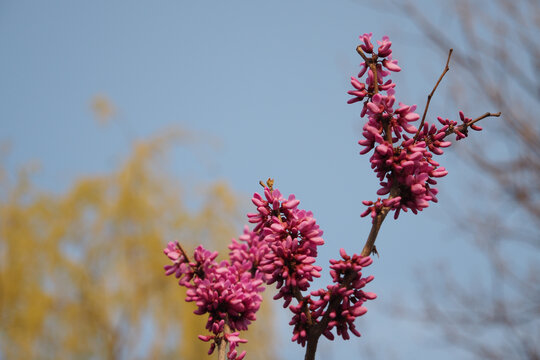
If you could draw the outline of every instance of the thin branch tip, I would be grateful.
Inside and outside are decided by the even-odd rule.
[[[421,132],[425,122],[425,120],[431,100],[435,92],[442,80],[445,75],[449,70],[449,64],[453,50],[454,49],[450,48],[449,51],[446,63],[444,69],[432,90],[428,95],[426,104],[421,120],[420,124],[416,133],[414,137],[414,141],[416,142]]]
[[[449,63],[451,58],[452,52],[453,54],[453,49],[451,48],[450,47],[447,60],[445,69],[449,69]]]

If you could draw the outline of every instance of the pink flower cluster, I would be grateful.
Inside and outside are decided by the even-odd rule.
[[[439,118],[442,128],[422,122],[419,130],[412,124],[420,119],[415,107],[400,103],[396,107],[395,85],[390,79],[384,80],[392,72],[400,71],[397,61],[392,59],[391,41],[385,36],[377,43],[378,47],[377,52],[371,41],[372,33],[360,36],[361,44],[357,50],[365,61],[360,64],[361,70],[357,77],[351,77],[351,83],[355,90],[347,92],[354,96],[348,103],[363,101],[361,117],[367,116],[367,121],[363,128],[363,139],[358,142],[364,147],[360,153],[364,154],[373,151],[370,161],[382,187],[377,191],[378,195],[389,195],[384,199],[378,198],[377,201],[362,201],[368,207],[362,216],[370,214],[373,219],[385,208],[395,211],[394,218],[398,217],[401,210],[416,213],[429,206],[430,201],[437,202],[436,178],[444,177],[448,172],[433,159],[433,154],[438,155],[444,154],[442,149],[452,144],[443,138],[454,132],[458,139],[465,137],[471,118],[465,118],[461,111],[460,115],[463,125],[457,126],[457,122]],[[473,123],[470,127],[475,130],[482,130]],[[367,73],[364,83],[361,78]]]
[[[322,237],[323,232],[316,223],[312,213],[297,209],[299,202],[292,194],[286,201],[278,190],[272,190],[267,187],[264,191],[265,200],[258,193],[253,196],[252,201],[257,207],[257,214],[248,214],[249,222],[257,224],[254,230],[259,233],[262,240],[266,242],[271,251],[262,260],[260,269],[268,276],[267,284],[277,283],[278,293],[273,299],[285,298],[284,308],[288,306],[295,295],[296,290],[304,291],[308,289],[310,283],[315,278],[320,276],[321,267],[313,265],[316,259],[318,246],[324,244]]]
[[[259,241],[246,227],[238,242],[234,240],[230,247],[230,261],[223,260],[218,264],[215,260],[218,254],[217,252],[212,253],[201,246],[197,247],[194,253],[194,261],[189,261],[178,242],[170,242],[164,252],[173,264],[165,266],[166,275],[174,274],[179,280],[179,284],[187,288],[186,301],[196,303],[197,309],[193,312],[199,315],[208,314],[208,320],[205,328],[214,334],[210,336],[199,336],[200,340],[207,341],[213,340],[209,351],[211,355],[217,344],[224,340],[229,343],[228,359],[242,359],[245,355],[245,351],[238,355],[236,348],[238,344],[248,341],[240,338],[237,330],[247,330],[249,324],[256,319],[256,315],[262,300],[261,292],[264,291],[263,282],[263,273],[258,270],[258,264],[265,250],[265,244]],[[227,326],[232,332],[226,330]]]
[[[340,252],[343,260],[331,260],[331,273],[334,284],[306,295],[301,294],[309,289],[310,283],[315,278],[320,276],[321,267],[314,265],[318,246],[324,244],[322,237],[323,232],[316,223],[312,213],[298,208],[299,202],[292,194],[286,200],[278,190],[265,187],[263,197],[255,193],[252,201],[257,208],[257,213],[248,214],[249,221],[256,224],[255,230],[268,245],[271,250],[261,262],[260,270],[268,275],[268,284],[276,283],[278,293],[273,299],[284,298],[284,307],[288,307],[294,314],[290,324],[294,327],[292,340],[304,346],[313,332],[319,332],[331,340],[335,337],[331,332],[333,328],[345,339],[349,338],[348,330],[360,337],[354,325],[354,320],[368,311],[362,305],[367,300],[375,299],[376,295],[371,293],[365,293],[361,290],[373,277],[362,278],[362,268],[371,264],[371,258],[354,255],[351,259],[342,248]],[[297,300],[296,305],[290,305],[293,299]]]
[[[330,260],[331,266],[331,274],[334,285],[327,285],[327,290],[321,289],[310,294],[319,297],[319,300],[313,302],[314,316],[320,316],[325,314],[324,310],[334,297],[341,299],[336,308],[331,310],[328,315],[330,319],[327,327],[323,333],[326,337],[333,340],[334,336],[330,331],[335,327],[338,336],[342,336],[347,341],[350,337],[347,330],[350,330],[355,336],[361,336],[354,326],[354,320],[368,311],[363,305],[366,300],[372,300],[376,298],[376,294],[369,292],[364,292],[362,289],[365,285],[373,280],[373,276],[362,278],[361,268],[371,265],[372,261],[371,257],[364,257],[355,254],[351,257],[347,255],[344,249],[340,249],[340,254],[343,260]]]
[[[341,249],[341,260],[331,260],[331,273],[333,284],[305,295],[314,279],[320,276],[321,267],[315,265],[318,246],[324,244],[323,233],[310,211],[298,209],[299,201],[291,194],[286,200],[277,189],[273,189],[271,185],[264,188],[264,197],[256,193],[251,200],[257,208],[257,213],[247,215],[250,222],[255,224],[254,232],[245,227],[243,235],[229,245],[229,261],[216,262],[217,252],[212,253],[200,246],[195,249],[193,261],[189,260],[178,242],[170,242],[164,252],[173,263],[164,267],[167,275],[175,275],[181,285],[187,288],[186,301],[195,303],[197,308],[194,312],[199,315],[208,314],[207,328],[213,335],[198,336],[202,341],[211,342],[209,354],[225,341],[229,346],[228,359],[243,359],[245,352],[238,355],[236,347],[247,340],[240,339],[238,331],[247,329],[248,325],[255,319],[262,300],[263,283],[276,285],[278,292],[273,299],[284,298],[284,307],[288,306],[294,315],[290,323],[293,327],[293,340],[305,346],[310,334],[324,335],[330,339],[335,338],[331,331],[335,328],[338,336],[349,339],[349,331],[360,337],[353,320],[367,312],[363,302],[376,298],[375,294],[362,292],[362,288],[374,277],[362,277],[361,269],[371,264],[371,258],[357,255],[349,256]],[[296,304],[290,303],[296,299]]]
[[[337,335],[346,340],[350,338],[348,331],[359,337],[360,333],[356,329],[354,322],[356,318],[365,314],[368,310],[363,305],[366,300],[372,300],[376,298],[375,293],[365,292],[362,289],[365,285],[373,280],[373,276],[362,278],[362,268],[371,264],[373,260],[369,257],[362,257],[356,254],[351,258],[346,254],[344,249],[339,249],[343,260],[330,260],[331,266],[331,274],[334,284],[328,285],[326,289],[320,289],[312,292],[299,301],[296,306],[292,305],[288,308],[295,314],[289,324],[294,326],[292,340],[304,346],[308,339],[309,334],[315,329],[330,340],[334,339],[333,331],[335,327]]]

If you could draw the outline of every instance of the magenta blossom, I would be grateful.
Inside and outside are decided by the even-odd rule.
[[[238,344],[247,341],[239,338],[237,330],[247,330],[249,324],[256,319],[256,313],[259,309],[262,301],[261,293],[264,289],[263,284],[264,274],[258,270],[258,265],[265,251],[266,245],[263,241],[259,240],[246,228],[238,243],[234,240],[230,247],[230,262],[225,260],[218,264],[215,260],[217,256],[217,252],[212,253],[201,246],[197,247],[193,256],[194,261],[189,261],[178,243],[169,243],[164,252],[174,264],[165,266],[166,275],[174,274],[180,279],[179,284],[187,288],[186,301],[196,303],[197,309],[193,312],[199,315],[208,314],[207,329],[215,335],[199,336],[200,340],[207,341],[213,340],[208,354],[213,352],[217,343],[221,343],[222,339],[229,345],[228,359],[240,360],[245,356],[245,352],[238,355],[236,348]],[[228,328],[234,332],[226,331]]]
[[[357,50],[365,60],[360,64],[361,70],[357,78],[352,78],[351,83],[356,90],[347,92],[354,97],[347,103],[363,102],[361,117],[367,116],[367,121],[363,128],[363,138],[358,143],[364,147],[360,153],[364,154],[373,151],[370,162],[380,182],[380,188],[377,192],[378,195],[388,195],[388,198],[376,202],[364,201],[368,208],[361,216],[371,215],[373,219],[385,209],[395,211],[394,218],[398,217],[401,210],[406,211],[410,210],[415,214],[429,206],[430,202],[437,202],[436,178],[444,177],[448,172],[433,159],[433,155],[443,155],[443,148],[450,146],[450,142],[444,140],[450,133],[455,133],[458,141],[467,136],[468,127],[478,131],[482,129],[473,123],[471,118],[466,118],[460,111],[461,125],[457,127],[457,122],[438,118],[443,127],[439,128],[422,121],[419,128],[412,124],[421,118],[415,111],[417,106],[400,103],[396,109],[395,84],[390,80],[383,79],[393,71],[400,71],[397,61],[392,58],[391,42],[386,35],[381,41],[377,41],[378,48],[376,54],[371,40],[372,34],[365,34],[360,37],[362,43]],[[366,58],[372,53],[372,59]],[[367,73],[365,81],[361,79]],[[373,86],[376,82],[378,87]]]
[[[292,194],[288,199],[283,198],[279,191],[265,188],[265,200],[259,194],[255,194],[252,200],[257,207],[258,214],[247,214],[251,222],[257,222],[255,229],[271,250],[261,262],[261,270],[268,276],[267,280],[268,284],[276,283],[279,292],[273,299],[285,298],[284,308],[288,306],[294,296],[295,289],[302,291],[307,290],[312,279],[320,276],[321,267],[314,265],[318,246],[324,244],[322,237],[323,232],[319,228],[311,212],[297,209],[299,202]]]
[[[334,283],[325,290],[320,290],[304,296],[302,292],[307,291],[313,278],[320,276],[321,267],[314,265],[318,246],[324,244],[322,233],[311,212],[298,209],[299,201],[291,194],[286,200],[276,188],[264,187],[264,198],[258,194],[254,194],[252,201],[257,208],[257,213],[248,214],[250,221],[256,224],[255,229],[267,243],[270,250],[261,263],[260,269],[270,276],[266,279],[269,284],[275,283],[279,293],[273,299],[284,298],[284,307],[289,307],[293,315],[289,324],[293,326],[293,340],[305,347],[311,332],[318,331],[333,340],[331,330],[336,328],[337,334],[345,339],[349,338],[348,331],[359,336],[354,324],[356,317],[363,315],[367,310],[362,306],[365,300],[374,299],[375,295],[371,293],[364,293],[361,289],[374,277],[362,278],[361,269],[371,264],[371,258],[358,255],[348,256],[342,248],[340,252],[343,260],[331,260],[331,273]],[[296,298],[296,304],[290,303]],[[312,299],[319,296],[319,300]]]

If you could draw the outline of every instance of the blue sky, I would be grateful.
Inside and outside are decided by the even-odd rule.
[[[346,0],[328,1],[156,1],[1,1],[0,2],[0,140],[12,144],[6,163],[11,172],[21,164],[37,161],[42,165],[35,179],[39,186],[50,191],[62,191],[81,175],[112,170],[129,153],[131,140],[142,138],[175,126],[198,133],[205,139],[194,153],[176,148],[170,156],[170,170],[193,185],[200,181],[223,179],[247,199],[259,189],[258,180],[273,177],[283,194],[295,193],[303,208],[312,210],[325,233],[326,245],[319,258],[324,267],[342,246],[349,252],[360,251],[370,228],[370,220],[358,217],[363,210],[360,200],[376,198],[377,182],[366,157],[358,156],[361,130],[360,106],[347,105],[350,75],[356,74],[360,60],[355,50],[360,33],[373,32],[376,39],[388,34],[394,42],[393,49],[403,71],[393,76],[399,102],[422,105],[444,65],[444,59],[422,43],[422,38],[405,18],[383,9],[373,9],[370,2]],[[366,272],[376,276],[369,288],[380,296],[368,306],[368,314],[358,323],[363,338],[321,343],[321,358],[359,355],[368,347],[383,354],[383,358],[452,359],[462,354],[433,341],[433,329],[389,315],[388,305],[400,302],[414,307],[420,300],[415,271],[426,272],[436,261],[451,261],[464,242],[452,237],[452,224],[441,220],[452,210],[444,204],[471,201],[451,190],[460,184],[463,169],[451,155],[444,163],[451,175],[442,180],[440,202],[418,216],[406,214],[397,221],[388,220],[383,226],[377,245],[382,256]],[[89,108],[95,95],[104,95],[116,106],[118,126],[100,127]],[[289,341],[288,312],[279,315],[283,337],[280,347],[283,358],[301,358],[303,351]],[[480,259],[466,254],[461,257],[459,270],[464,278]],[[430,115],[457,116],[436,96]],[[436,19],[446,16],[427,1],[420,2],[428,15]],[[495,109],[463,109],[477,115]],[[458,33],[449,26],[450,37],[459,37]]]

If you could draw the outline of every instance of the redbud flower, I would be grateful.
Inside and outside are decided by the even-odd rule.
[[[356,90],[348,91],[348,94],[355,96],[355,97],[347,101],[350,104],[363,100],[364,98],[367,94],[367,90],[365,88],[365,84],[360,82],[355,78],[351,76],[351,83]]]
[[[290,304],[289,309],[293,312],[294,316],[288,324],[293,326],[293,336],[291,341],[296,342],[304,347],[308,339],[309,324],[307,316],[305,312],[306,303],[309,309],[313,306],[312,301],[310,296],[307,296],[295,306]],[[312,319],[315,320],[315,318],[312,313]],[[317,322],[313,322],[311,326],[312,326]]]
[[[378,56],[381,57],[385,57],[390,56],[392,52],[390,48],[392,43],[391,43],[388,36],[383,36],[382,41],[377,41],[378,46],[379,44],[378,52]]]
[[[373,45],[371,42],[372,33],[368,33],[370,34],[364,34],[358,38],[364,43],[360,45],[360,46],[364,52],[368,53],[372,53],[373,51]]]
[[[368,310],[362,305],[368,300],[372,300],[376,298],[375,293],[365,292],[362,289],[365,285],[373,280],[373,276],[363,278],[361,272],[364,267],[369,266],[372,262],[371,257],[365,257],[355,254],[352,257],[347,255],[344,249],[340,249],[340,254],[343,260],[330,260],[331,266],[331,274],[334,284],[327,286],[326,290],[320,289],[311,293],[311,297],[319,297],[319,300],[312,301],[311,309],[313,310],[312,315],[319,319],[325,316],[327,312],[330,319],[327,326],[323,333],[328,339],[333,340],[335,336],[330,332],[335,328],[338,336],[342,336],[345,340],[349,339],[349,331],[355,335],[360,337],[360,333],[356,329],[354,322],[356,318],[365,314]],[[325,309],[329,303],[337,301],[337,306],[329,310]]]
[[[266,242],[258,235],[246,226],[244,228],[244,233],[238,238],[239,242],[232,238],[232,242],[229,246],[230,251],[229,256],[231,264],[244,271],[250,271],[253,275],[257,272],[262,261],[265,256],[270,250]]]
[[[173,264],[164,266],[167,276],[175,273],[175,277],[179,279],[179,285],[183,285],[186,286],[192,279],[195,273],[193,267],[189,264],[181,251],[180,246],[178,242],[169,242],[167,248],[164,249],[164,253],[169,259],[173,261]]]
[[[345,260],[341,261],[332,260],[331,272],[335,285],[328,286],[328,290],[320,290],[303,297],[300,293],[308,289],[313,278],[319,277],[321,268],[314,265],[318,246],[323,244],[322,233],[311,212],[298,209],[299,201],[292,195],[286,200],[279,191],[265,188],[264,197],[254,194],[252,201],[257,208],[258,213],[248,215],[250,220],[257,220],[256,227],[261,236],[267,243],[270,250],[261,263],[260,270],[270,276],[266,279],[268,284],[276,283],[279,292],[273,299],[284,298],[284,307],[288,306],[294,315],[289,324],[293,326],[293,335],[292,340],[304,346],[308,340],[310,329],[318,325],[327,310],[330,317],[327,328],[322,330],[326,337],[332,338],[331,329],[335,327],[338,334],[348,339],[348,331],[358,334],[353,323],[355,318],[365,313],[365,308],[361,306],[365,300],[374,298],[374,295],[365,295],[360,289],[373,278],[361,278],[361,268],[372,263],[370,258],[353,255],[352,259],[342,249],[341,254]],[[331,299],[339,300],[338,307],[329,309]],[[294,298],[298,300],[297,304],[291,304]],[[318,300],[312,299],[319,296]]]
[[[243,339],[240,338],[238,332],[234,332],[229,334],[225,334],[225,338],[229,343],[229,351],[227,355],[229,359],[234,360],[241,360],[245,357],[246,353],[244,350],[239,356],[238,356],[236,348],[237,347],[239,343],[247,343],[247,340]]]
[[[250,222],[258,221],[255,230],[261,234],[261,238],[266,242],[270,250],[261,262],[260,270],[267,275],[266,279],[268,284],[276,283],[279,292],[273,299],[285,298],[284,308],[289,305],[294,295],[294,289],[305,290],[309,287],[309,283],[316,277],[320,277],[320,267],[314,264],[318,246],[323,244],[322,233],[314,218],[312,213],[297,209],[299,201],[292,195],[286,200],[278,190],[264,189],[265,199],[256,193],[251,201],[257,206],[258,214],[248,214]]]
[[[164,252],[174,265],[165,266],[166,275],[175,274],[180,280],[179,284],[187,288],[186,301],[195,303],[198,308],[193,312],[199,315],[208,314],[207,328],[214,336],[199,336],[200,340],[207,341],[214,340],[210,347],[209,354],[214,351],[216,344],[216,336],[224,332],[226,320],[231,330],[247,330],[248,325],[256,319],[256,315],[262,300],[260,293],[264,290],[263,284],[264,274],[258,270],[258,266],[268,247],[265,243],[246,228],[238,243],[234,240],[230,247],[230,256],[231,262],[223,261],[218,264],[215,260],[217,256],[217,252],[212,253],[201,246],[197,247],[193,256],[194,261],[188,263],[186,256],[178,243],[169,243]],[[223,335],[229,346],[228,359],[241,359],[245,356],[245,352],[238,355],[236,348],[237,344],[247,341],[238,337],[238,332]]]
[[[438,128],[425,122],[419,130],[412,124],[421,118],[415,111],[417,106],[400,103],[398,108],[394,110],[395,98],[395,85],[390,79],[383,82],[383,78],[389,75],[391,71],[401,71],[396,60],[392,59],[391,41],[386,35],[378,42],[377,54],[372,56],[372,60],[377,62],[368,67],[365,61],[361,65],[362,69],[368,69],[364,84],[361,79],[364,74],[364,70],[351,83],[356,90],[347,92],[355,97],[347,102],[352,103],[364,100],[361,117],[367,116],[367,121],[363,128],[363,138],[358,142],[363,148],[359,154],[365,154],[374,150],[369,161],[381,184],[378,195],[388,195],[388,198],[374,202],[362,202],[368,207],[360,216],[366,216],[370,214],[373,219],[384,209],[395,211],[394,218],[398,217],[401,210],[416,213],[429,206],[429,202],[437,202],[437,189],[432,186],[437,184],[435,179],[447,175],[448,171],[433,160],[433,154],[438,155],[444,154],[442,149],[451,145],[450,141],[445,141],[445,137],[451,133],[455,133],[458,141],[467,136],[468,127],[478,131],[482,129],[471,123],[473,119],[465,117],[460,111],[462,126],[457,126],[457,122],[446,119],[438,118],[443,127]],[[359,46],[367,54],[373,54],[372,34],[364,34],[359,39],[364,43]],[[377,70],[378,92],[375,92],[373,68]],[[363,91],[367,85],[367,93],[359,93],[361,87]],[[408,137],[405,133],[414,134],[414,137]]]
[[[398,65],[397,66],[398,62],[397,60],[392,60],[392,58],[393,57],[389,56],[387,58],[382,61],[382,65],[388,69],[389,70],[394,72],[398,72],[402,70],[401,69]]]

